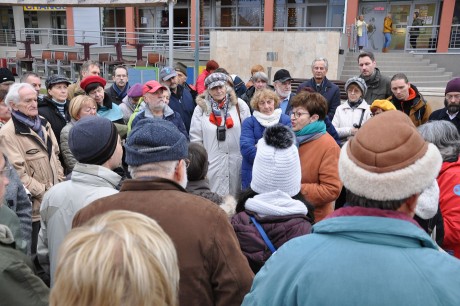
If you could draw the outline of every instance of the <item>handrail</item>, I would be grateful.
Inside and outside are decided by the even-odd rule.
[[[68,42],[68,37],[73,37],[75,42],[95,42],[101,46],[108,46],[114,43],[119,42],[126,44],[129,42],[146,44],[146,48],[165,50],[169,48],[169,38],[167,29],[160,27],[140,28],[136,28],[134,32],[128,32],[123,28],[114,28],[106,28],[101,31],[97,30],[92,31],[84,30],[74,30],[72,35],[67,29],[35,28],[25,28],[17,30],[7,29],[0,29],[0,46],[17,46],[17,41],[24,40],[32,40],[36,44],[41,45],[45,48],[52,46],[66,46]],[[439,30],[439,25],[428,26],[417,26],[420,30],[420,34],[417,39],[420,43],[415,51],[431,52],[436,50],[436,42]],[[193,51],[195,42],[194,37],[191,33],[191,27],[174,28],[174,35],[173,44],[175,50]],[[263,31],[263,27],[204,27],[199,35],[200,45],[200,50],[204,51],[208,51],[210,47],[210,31]],[[342,27],[275,27],[273,31],[342,31]],[[460,49],[460,24],[452,25],[449,48],[455,50]],[[405,30],[405,51],[412,51],[410,43],[410,36],[409,31],[413,26],[398,28],[398,31]],[[355,30],[354,25],[346,25],[346,30],[345,34],[350,37],[349,44],[349,48],[353,49]]]

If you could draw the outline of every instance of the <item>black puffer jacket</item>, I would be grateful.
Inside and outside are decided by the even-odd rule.
[[[70,116],[68,112],[69,100],[67,100],[64,108],[65,112],[65,119],[61,114],[58,109],[49,97],[44,96],[42,100],[38,104],[38,110],[39,114],[43,117],[49,122],[57,140],[57,143],[60,143],[60,137],[61,131],[68,122],[70,122]]]

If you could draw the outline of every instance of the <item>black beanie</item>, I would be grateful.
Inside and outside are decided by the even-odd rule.
[[[96,116],[87,116],[76,122],[69,132],[69,139],[68,141],[69,147],[76,160],[81,163],[99,165],[103,164],[112,157],[118,143],[118,134],[115,126],[109,119]]]

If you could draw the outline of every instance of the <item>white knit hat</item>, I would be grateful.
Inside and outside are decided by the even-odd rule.
[[[252,174],[251,189],[260,194],[280,190],[286,193],[292,197],[296,195],[300,192],[301,180],[301,170],[298,150],[294,143],[295,135],[289,128],[281,124],[277,124],[266,129],[263,138],[258,141],[256,157],[254,161]]]

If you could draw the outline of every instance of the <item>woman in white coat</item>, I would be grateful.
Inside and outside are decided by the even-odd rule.
[[[205,83],[207,90],[196,98],[197,105],[194,111],[191,123],[190,134],[190,138],[191,142],[197,142],[202,144],[208,153],[209,161],[208,179],[210,184],[211,191],[223,196],[230,195],[235,196],[239,193],[241,186],[241,171],[242,157],[240,151],[240,145],[241,123],[250,116],[250,112],[249,108],[245,102],[237,97],[234,91],[228,84],[228,75],[221,73],[214,73],[206,78]]]
[[[366,121],[371,117],[371,113],[369,105],[364,99],[367,89],[365,81],[358,77],[353,77],[348,79],[345,85],[348,98],[346,102],[337,107],[332,123],[339,135],[340,139],[343,143],[348,140],[348,138],[353,136]]]

